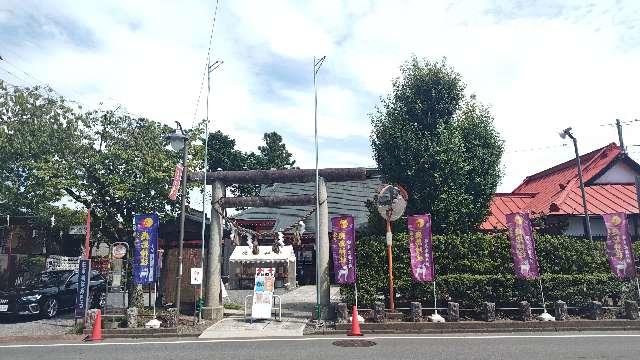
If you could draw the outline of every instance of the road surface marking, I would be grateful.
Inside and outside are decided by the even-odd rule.
[[[259,338],[225,339],[193,340],[158,341],[124,342],[93,342],[71,343],[37,344],[28,344],[0,345],[0,349],[5,348],[24,348],[47,347],[83,346],[142,345],[165,344],[194,344],[198,343],[261,342],[286,341],[331,341],[353,339],[352,337],[308,337],[304,338],[296,337],[294,338]],[[566,335],[481,335],[459,336],[367,336],[363,339],[379,340],[384,339],[415,340],[431,340],[474,339],[522,339],[543,338],[547,339],[586,338],[627,337],[640,337],[640,334],[568,334]]]

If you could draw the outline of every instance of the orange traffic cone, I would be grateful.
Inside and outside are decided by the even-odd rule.
[[[357,307],[354,304],[352,314],[351,328],[351,331],[346,335],[351,336],[360,336],[364,335],[361,332],[358,317]]]
[[[92,334],[91,336],[87,336],[84,340],[85,341],[95,341],[104,340],[103,336],[102,335],[102,326],[101,311],[102,310],[98,309],[96,314],[96,318],[93,325]]]

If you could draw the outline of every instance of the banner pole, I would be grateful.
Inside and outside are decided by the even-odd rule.
[[[541,277],[540,275],[538,278],[539,282],[539,286],[541,293],[543,309],[544,313],[546,313],[547,312],[546,307],[545,301],[542,284]]]
[[[355,300],[355,305],[357,310],[358,304],[358,296],[357,281],[354,281]]]
[[[640,301],[640,285],[637,275],[635,279],[636,281],[636,285],[638,293],[638,298]]]
[[[435,278],[432,283],[433,285],[434,304],[434,311],[436,315],[437,313],[437,308],[436,291],[436,283]]]
[[[158,282],[154,281],[154,293],[153,310],[153,316],[155,320],[156,318],[156,307],[157,289],[157,283]],[[151,302],[151,299],[150,300]]]

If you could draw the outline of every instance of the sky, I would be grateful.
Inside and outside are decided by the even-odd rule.
[[[236,0],[182,1],[60,1],[0,0],[0,71],[0,77],[15,85],[48,84],[60,93],[90,108],[126,108],[129,112],[170,124],[177,120],[187,127],[206,116],[204,72],[211,37],[210,59],[225,62],[211,74],[210,131],[221,130],[236,139],[241,150],[255,150],[264,132],[278,131],[301,168],[314,168],[314,140],[313,57],[327,56],[318,74],[319,167],[375,167],[369,142],[371,115],[391,88],[391,82],[399,73],[399,66],[413,55],[435,60],[445,57],[466,82],[468,91],[489,107],[506,148],[502,163],[504,175],[497,191],[510,192],[527,176],[574,157],[572,144],[558,136],[558,131],[571,126],[582,154],[618,140],[614,120],[622,120],[625,143],[632,157],[640,159],[640,110],[638,95],[640,75],[640,1],[471,0],[467,1],[240,1]]]

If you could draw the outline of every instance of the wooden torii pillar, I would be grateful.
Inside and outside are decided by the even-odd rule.
[[[225,198],[226,186],[236,184],[251,184],[256,185],[280,183],[302,183],[315,182],[316,169],[289,169],[284,170],[215,171],[206,173],[206,183],[212,185],[212,212],[206,277],[205,306],[203,310],[203,318],[214,320],[221,319],[223,315],[220,281],[221,256],[220,245],[222,240],[223,220],[220,214],[224,208],[243,207],[268,207],[310,205],[315,205],[315,195],[308,195],[273,197],[247,197]],[[319,292],[318,297],[321,310],[321,318],[326,318],[330,304],[329,253],[329,237],[327,193],[325,182],[336,182],[360,180],[364,180],[371,177],[373,173],[365,168],[328,168],[319,170],[319,221],[316,225],[320,235],[316,240],[316,258],[319,283]],[[190,179],[202,182],[204,173],[190,173]]]

